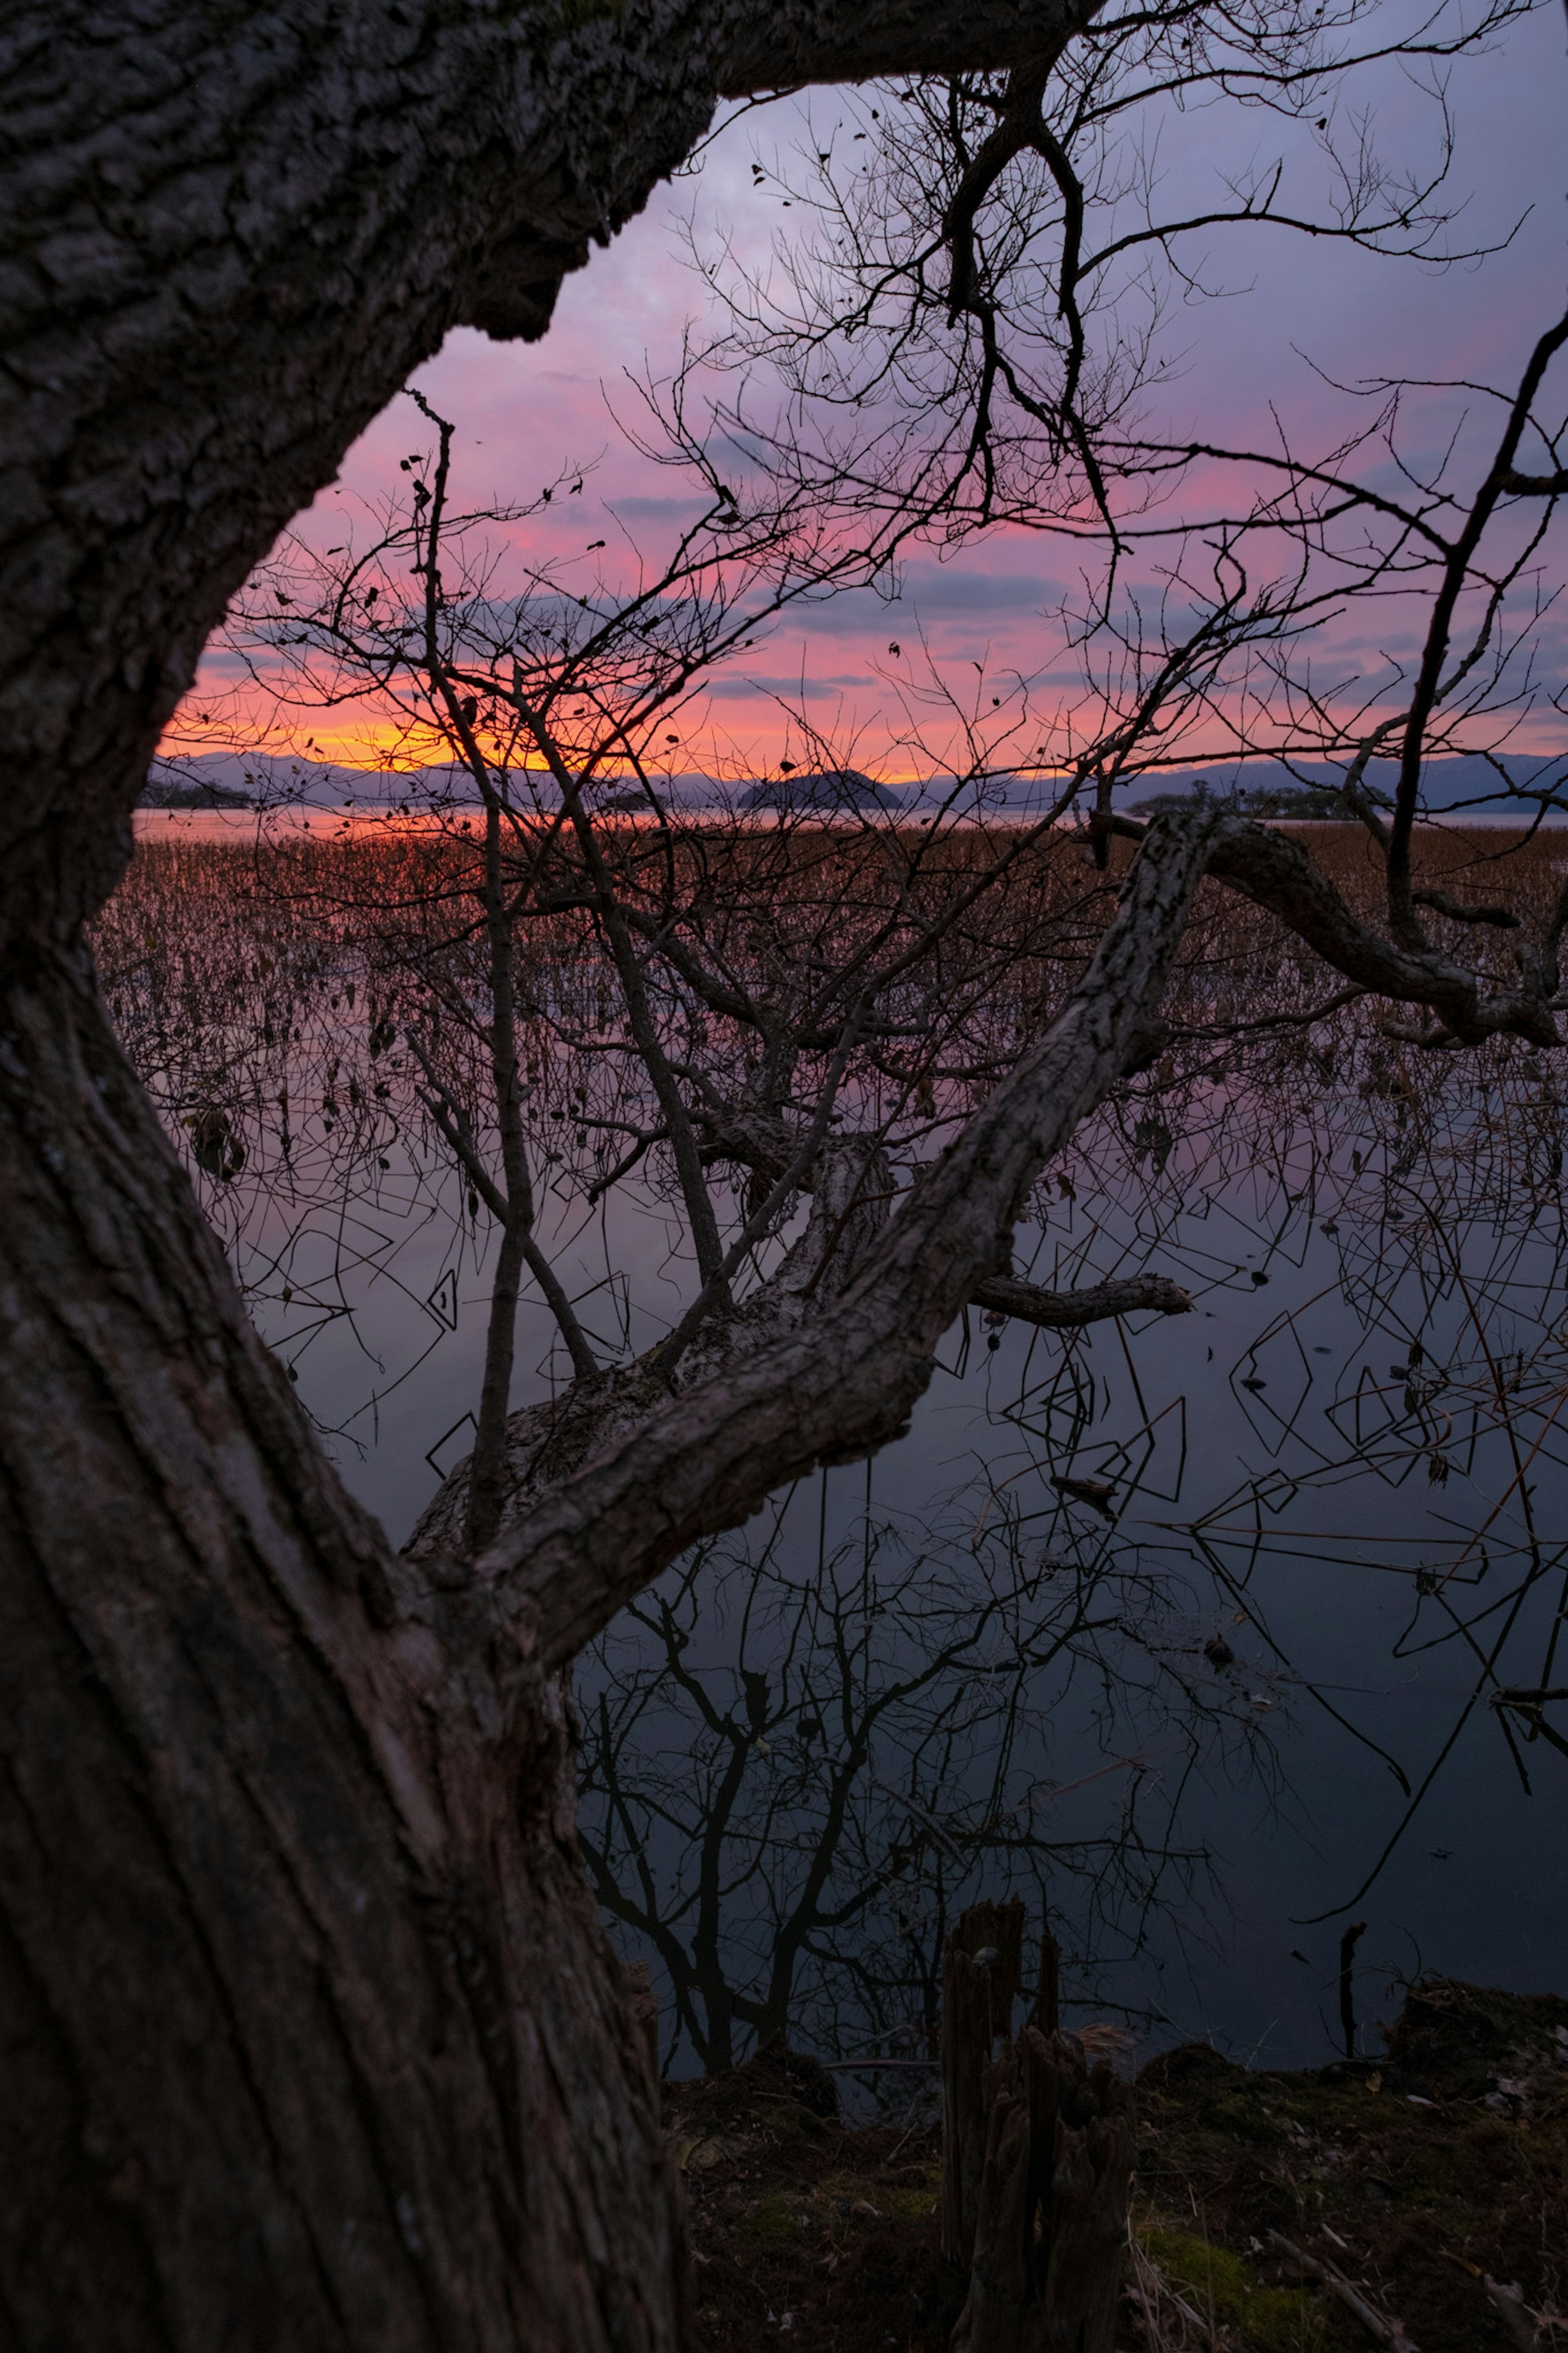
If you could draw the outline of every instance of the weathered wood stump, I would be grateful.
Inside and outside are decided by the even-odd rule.
[[[1020,1899],[1003,1905],[983,1903],[965,1911],[946,1944],[941,2043],[944,2128],[942,2248],[948,2262],[967,2266],[973,2254],[986,2149],[985,2072],[1011,2042],[1014,2006],[1021,1989],[1024,1908]]]
[[[1044,1935],[1037,1987],[1030,2019],[1015,2041],[1011,2016],[1022,1982],[1023,1905],[978,1905],[963,1916],[946,1948],[942,2050],[944,2107],[943,2247],[950,2260],[969,2268],[969,2292],[952,2339],[952,2353],[1110,2353],[1124,2263],[1133,2141],[1131,2093],[1102,2062],[1091,2067],[1079,2042],[1059,2032],[1057,2010],[1058,1946]]]

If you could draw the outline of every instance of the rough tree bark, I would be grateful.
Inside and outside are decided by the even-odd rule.
[[[968,2295],[952,2337],[952,2353],[1112,2353],[1127,2248],[1127,2227],[1134,2145],[1131,2092],[1102,2062],[1090,2067],[1076,2040],[1030,2024],[986,2071],[984,2160],[979,2190]]]
[[[944,1957],[941,2050],[943,2130],[942,2253],[949,2263],[966,2270],[973,2260],[985,2155],[986,2124],[984,2082],[1000,2044],[1011,2040],[1015,2006],[1022,1986],[1024,1911],[1021,1898],[1000,1904],[985,1902],[967,1909],[948,1939]]]
[[[665,1372],[658,1345],[633,1364],[574,1380],[551,1402],[520,1409],[509,1418],[502,1485],[504,1515],[515,1520],[584,1461],[668,1403],[734,1371],[742,1362],[805,1326],[866,1263],[889,1219],[892,1175],[886,1153],[874,1138],[840,1136],[822,1153],[812,1176],[812,1208],[806,1229],[771,1277],[733,1314],[710,1319],[671,1372]],[[1142,1274],[1061,1293],[1012,1276],[985,1278],[972,1284],[967,1303],[1047,1328],[1073,1329],[1134,1312],[1191,1313],[1192,1298],[1171,1279]],[[413,1561],[462,1549],[465,1502],[471,1481],[471,1455],[458,1461],[426,1507],[405,1549]],[[759,1148],[754,1133],[745,1165],[772,1174],[790,1165],[790,1144],[775,1132],[769,1153]],[[869,1450],[850,1434],[847,1438],[847,1460]]]
[[[399,1606],[395,1562],[318,1456],[277,1366],[258,1345],[81,975],[60,960],[11,988],[0,1058],[0,1184],[4,1189],[0,1705],[4,1746],[0,1913],[0,2342],[26,2348],[661,2347],[675,2331],[679,2228],[658,2171],[657,2111],[644,2038],[599,1943],[575,1860],[558,1707],[508,1691],[506,1667],[441,1619],[440,1596],[416,1618]]]
[[[597,1934],[574,1852],[559,1699],[483,1594],[399,1565],[320,1458],[101,1016],[80,931],[120,872],[149,752],[229,593],[410,371],[455,324],[539,333],[561,275],[637,207],[706,124],[716,92],[885,69],[1000,62],[1059,40],[1077,18],[1054,1],[510,7],[397,0],[92,9],[24,0],[0,29],[6,118],[0,171],[0,1176],[6,1209],[0,1252],[0,2345],[112,2352],[668,2348],[679,2337],[679,2218],[662,2169],[644,2022]]]

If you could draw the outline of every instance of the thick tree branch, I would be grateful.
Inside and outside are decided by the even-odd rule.
[[[1010,1249],[1013,1229],[1034,1176],[1115,1082],[1162,996],[1218,822],[1211,810],[1160,819],[1128,878],[1120,909],[1089,970],[1049,1031],[910,1191],[848,1290],[800,1328],[658,1411],[563,1482],[476,1564],[477,1599],[542,1667],[560,1666],[688,1543],[742,1519],[773,1486],[820,1461],[870,1451],[900,1430],[930,1377],[933,1351],[949,1323]]]
[[[894,1193],[886,1155],[875,1136],[849,1136],[825,1146],[812,1172],[812,1208],[806,1229],[769,1279],[729,1314],[710,1316],[673,1362],[659,1343],[632,1365],[578,1379],[549,1403],[521,1409],[510,1417],[508,1434],[507,1516],[521,1516],[581,1466],[587,1457],[642,1425],[650,1413],[712,1380],[803,1324],[847,1284],[885,1227]],[[434,1564],[458,1547],[469,1459],[457,1463],[422,1515],[404,1551],[406,1562]]]
[[[1547,475],[1531,475],[1510,468],[1502,474],[1500,487],[1508,495],[1559,497],[1568,495],[1568,470],[1560,469]]]
[[[1503,497],[1538,394],[1551,364],[1568,341],[1568,311],[1536,342],[1520,382],[1489,475],[1478,492],[1447,557],[1431,610],[1421,661],[1405,719],[1399,778],[1386,857],[1390,922],[1404,946],[1419,951],[1425,943],[1414,913],[1411,888],[1411,846],[1419,802],[1419,786],[1428,723],[1439,701],[1455,617],[1461,596],[1469,584],[1471,566],[1499,500]]]
[[[1458,901],[1440,888],[1416,890],[1412,894],[1414,903],[1429,908],[1462,923],[1485,925],[1506,929],[1519,929],[1521,920],[1516,912],[1504,907],[1492,905],[1469,905]]]
[[[1208,868],[1214,876],[1272,913],[1332,966],[1370,992],[1432,1008],[1455,1038],[1469,1045],[1498,1034],[1516,1034],[1544,1047],[1562,1043],[1548,1001],[1551,989],[1528,987],[1488,993],[1481,977],[1434,950],[1398,946],[1360,921],[1297,839],[1262,825],[1227,815],[1217,828]],[[1145,829],[1135,820],[1114,816],[1108,822],[1111,832],[1141,839]]]
[[[812,82],[861,80],[889,73],[942,74],[995,69],[1029,63],[1058,47],[1064,36],[1080,30],[1100,13],[1100,0],[943,0],[943,5],[910,7],[906,0],[879,0],[868,8],[848,9],[835,0],[816,0],[816,5],[785,8],[734,6],[728,12],[727,51],[718,68],[718,90],[725,97]]]
[[[970,1303],[983,1309],[1046,1328],[1072,1329],[1123,1314],[1148,1310],[1172,1315],[1194,1312],[1191,1294],[1169,1278],[1145,1274],[1104,1282],[1079,1290],[1058,1293],[1011,1276],[991,1276],[975,1284]]]
[[[1158,1277],[1077,1294],[1050,1294],[999,1276],[1029,1182],[1147,1045],[1196,884],[1205,868],[1272,913],[1363,988],[1434,1008],[1447,1033],[1471,1041],[1503,1031],[1556,1043],[1555,1027],[1542,996],[1529,988],[1487,996],[1478,976],[1436,954],[1395,947],[1358,921],[1296,841],[1262,825],[1202,807],[1142,828],[1117,818],[1110,828],[1143,837],[1119,911],[1091,965],[1051,1029],[905,1197],[844,1293],[807,1318],[798,1311],[820,1277],[796,1283],[791,1314],[747,1355],[702,1356],[702,1376],[665,1404],[645,1381],[609,1420],[594,1417],[552,1467],[563,1474],[536,1497],[475,1569],[480,1616],[492,1612],[541,1666],[562,1665],[625,1601],[691,1541],[742,1519],[772,1487],[821,1461],[868,1453],[899,1431],[925,1384],[941,1332],[970,1301],[1064,1326],[1140,1307],[1179,1313],[1191,1302]],[[716,1124],[709,1149],[778,1172],[789,1137],[785,1124],[743,1117]],[[415,1551],[429,1551],[439,1532],[423,1528]]]

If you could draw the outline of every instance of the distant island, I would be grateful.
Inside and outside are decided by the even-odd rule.
[[[1198,801],[1233,799],[1240,814],[1259,818],[1355,821],[1340,791],[1331,786],[1294,786],[1267,785],[1226,794],[1213,791],[1206,778],[1195,776],[1189,790],[1170,789],[1131,805],[1131,815],[1147,818],[1188,809]]]
[[[176,782],[149,778],[137,802],[138,807],[168,810],[251,809],[256,806],[251,795],[208,781]]]
[[[772,808],[785,812],[892,809],[901,806],[900,797],[853,768],[784,774],[778,780],[761,781],[745,794],[741,806],[751,810]]]
[[[1225,800],[1247,816],[1302,820],[1352,820],[1339,790],[1343,770],[1321,762],[1287,763],[1282,759],[1261,756],[1199,768],[1128,805],[1130,814],[1146,817],[1191,807],[1195,797]],[[1482,754],[1448,754],[1424,760],[1420,777],[1424,812],[1436,815],[1469,811],[1495,822],[1535,815],[1554,792],[1568,785],[1568,753],[1500,759]],[[1385,756],[1367,763],[1363,786],[1375,806],[1391,808],[1401,774],[1398,762]],[[1158,787],[1160,779],[1148,774],[1126,784]]]

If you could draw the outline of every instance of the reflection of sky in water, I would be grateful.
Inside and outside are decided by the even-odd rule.
[[[1564,1762],[1514,1716],[1512,1757],[1489,1689],[1568,1680],[1568,1640],[1542,1675],[1563,1593],[1565,1345],[1553,1105],[1523,1120],[1536,1164],[1521,1162],[1517,1109],[1507,1170],[1484,1106],[1449,1080],[1456,1116],[1426,1131],[1419,1167],[1400,1130],[1352,1096],[1326,1108],[1318,1141],[1273,1134],[1249,1106],[1232,1107],[1224,1149],[1149,1134],[1108,1186],[1085,1157],[1016,1261],[1044,1282],[1089,1281],[1149,1265],[1188,1284],[1197,1314],[1099,1325],[1071,1340],[1023,1328],[952,1334],[908,1436],[876,1460],[804,1482],[771,1533],[773,1568],[809,1582],[819,1554],[860,1557],[867,1517],[942,1524],[942,1575],[983,1583],[978,1537],[1007,1526],[1016,1553],[1149,1579],[1168,1598],[1154,1635],[1226,1717],[1194,1760],[1177,1724],[1112,1722],[1092,1687],[1028,1689],[1005,1771],[1035,1807],[1112,1758],[1136,1756],[1146,1824],[1180,1788],[1180,1840],[1213,1849],[1219,1882],[1168,1917],[1156,1908],[1096,1942],[1107,1964],[1085,1997],[1163,2010],[1175,2028],[1280,2061],[1329,2056],[1340,1934],[1363,1917],[1361,2017],[1385,2010],[1388,1973],[1427,1968],[1530,1988],[1557,1979],[1568,1918],[1561,1830]],[[304,1168],[294,1217],[278,1201],[245,1227],[241,1272],[273,1267],[261,1326],[297,1362],[301,1397],[326,1425],[348,1484],[401,1536],[447,1469],[468,1442],[459,1420],[477,1396],[486,1299],[482,1247],[454,1228],[455,1183],[395,1146],[381,1198],[313,1199]],[[589,1217],[562,1208],[558,1240],[591,1326],[645,1345],[677,1301],[674,1230],[652,1198],[626,1190]],[[971,1709],[926,1799],[935,1828],[915,1876],[933,1866],[942,1826],[963,1841],[996,1764],[994,1725],[973,1698],[1006,1663],[980,1649],[956,1659],[950,1679]],[[838,1865],[868,1873],[909,1828],[896,1731],[867,1767],[882,1779]],[[686,1663],[733,1694],[743,1609],[731,1583],[722,1611],[692,1623]],[[1061,1797],[1057,1827],[1090,1843],[1113,1828],[1127,1794],[1125,1768]],[[690,1707],[663,1688],[641,1706],[630,1741],[668,1767],[692,1737]],[[520,1401],[563,1375],[543,1313],[525,1308],[518,1354]],[[912,1620],[889,1602],[875,1672],[893,1679],[911,1662]],[[650,1832],[651,1869],[672,1887],[693,1860],[675,1817]],[[763,1914],[736,1876],[715,1933],[755,1947]],[[958,1903],[998,1889],[996,1852],[969,1875],[941,1864]],[[861,1915],[883,1936],[915,1889],[909,1873]],[[1112,1482],[1109,1511],[1052,1487],[1052,1474]],[[1371,1888],[1358,1894],[1407,1810],[1394,1767],[1424,1796]],[[747,1662],[769,1673],[767,1618],[756,1609]],[[1247,1732],[1267,1735],[1277,1765],[1247,1767]],[[818,1987],[804,2041],[832,2039]],[[1217,1634],[1236,1658],[1215,1670],[1201,1647]],[[652,1655],[623,1624],[618,1660]],[[605,1686],[597,1666],[584,1672],[584,1704]],[[1069,1921],[1083,1891],[1058,1882]]]
[[[1160,1322],[1128,1348],[1114,1327],[1100,1327],[1081,1357],[1100,1408],[1078,1461],[1137,1480],[1116,1534],[1192,1576],[1238,1660],[1231,1673],[1272,1704],[1283,1778],[1272,1808],[1255,1788],[1210,1785],[1194,1811],[1220,1853],[1235,1921],[1226,1951],[1164,1973],[1163,2001],[1185,2030],[1221,2030],[1238,2046],[1305,2056],[1322,2046],[1315,2023],[1348,1911],[1369,1921],[1364,1959],[1526,1985],[1550,1981],[1560,1962],[1565,1912],[1559,1757],[1539,1740],[1519,1753],[1536,1794],[1529,1800],[1487,1697],[1486,1662],[1500,1683],[1537,1684],[1563,1597],[1565,1448],[1556,1422],[1568,1398],[1554,1107],[1539,1123],[1540,1166],[1516,1170],[1514,1203],[1500,1230],[1488,1192],[1502,1177],[1482,1120],[1435,1134],[1419,1179],[1395,1131],[1358,1178],[1342,1135],[1335,1180],[1304,1146],[1258,1135],[1257,1169],[1217,1187],[1175,1155],[1138,1228],[1163,1231],[1157,1263],[1193,1288],[1199,1314]],[[992,1420],[1016,1414],[1020,1454],[1062,1414],[1054,1372],[1001,1373],[991,1383]],[[1442,1767],[1373,1887],[1358,1893],[1406,1810],[1390,1759],[1418,1790]],[[1104,1219],[1120,1239],[1136,1230],[1125,1198]],[[1531,1172],[1540,1186],[1538,1223],[1517,1197]]]

